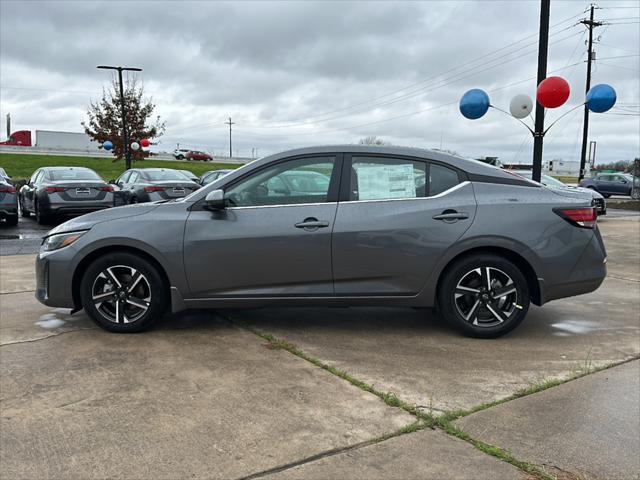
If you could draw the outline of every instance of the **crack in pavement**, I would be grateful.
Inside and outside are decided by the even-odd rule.
[[[2,292],[0,292],[0,295],[6,295],[17,294],[28,293],[32,293],[36,291],[34,290],[24,290],[20,291]]]
[[[624,277],[608,274],[607,277],[609,277],[621,280],[634,282],[635,283],[640,283],[640,280]]]
[[[21,344],[26,343],[31,343],[62,335],[68,333],[72,333],[81,331],[92,330],[97,330],[97,327],[89,327],[87,328],[81,328],[54,333],[41,337],[28,339],[5,342],[0,344],[0,347],[11,345]]]

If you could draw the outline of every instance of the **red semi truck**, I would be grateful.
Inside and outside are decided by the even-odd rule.
[[[32,146],[32,142],[31,131],[27,130],[21,130],[15,132],[11,134],[8,140],[0,143],[0,145],[13,146],[23,146],[28,147]]]
[[[85,152],[98,151],[98,144],[91,141],[90,137],[84,133],[55,131],[39,130],[35,130],[35,142],[31,131],[27,130],[21,130],[12,133],[7,141],[0,142],[0,146],[34,147],[40,149],[46,150],[73,151],[81,151]]]

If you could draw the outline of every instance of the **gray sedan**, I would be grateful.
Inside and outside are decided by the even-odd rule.
[[[109,208],[114,205],[113,194],[113,187],[109,185],[94,171],[88,168],[80,167],[44,167],[35,171],[29,181],[19,190],[19,198],[22,216],[28,217],[33,212],[38,223],[45,224],[54,216],[74,216]]]
[[[18,202],[15,187],[7,180],[0,177],[0,219],[4,219],[8,225],[13,226],[18,225]]]
[[[549,188],[485,164],[427,150],[393,147],[339,146],[300,149],[267,157],[242,167],[183,199],[117,208],[93,214],[62,224],[48,233],[37,258],[37,298],[46,305],[85,310],[99,326],[116,333],[145,330],[167,310],[198,308],[315,305],[351,306],[355,305],[437,307],[440,315],[467,335],[492,338],[509,332],[522,322],[532,301],[536,306],[560,298],[587,293],[599,288],[606,274],[606,256],[590,194]]]
[[[197,183],[188,179],[184,174],[177,170],[160,168],[137,168],[125,171],[115,182],[117,186],[123,193],[126,198],[127,203],[140,203],[180,198],[190,194],[201,187]]]

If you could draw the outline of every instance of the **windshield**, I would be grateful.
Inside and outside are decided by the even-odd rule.
[[[173,170],[148,170],[143,172],[142,171],[143,178],[153,181],[172,181],[170,180],[182,181],[189,180],[183,173]]]
[[[103,181],[94,171],[87,169],[69,169],[67,170],[58,169],[49,171],[49,176],[52,181],[78,180]]]

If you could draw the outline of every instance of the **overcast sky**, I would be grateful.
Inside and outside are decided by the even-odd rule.
[[[179,2],[1,1],[0,6],[0,137],[6,137],[5,114],[11,113],[13,129],[80,131],[90,98],[97,99],[110,74],[94,67],[99,64],[137,66],[145,69],[139,76],[168,127],[159,147],[170,151],[178,142],[186,147],[199,147],[217,155],[228,152],[227,116],[234,118],[234,152],[247,157],[255,147],[261,155],[293,147],[335,143],[354,143],[366,135],[376,135],[394,144],[449,149],[466,156],[494,155],[506,162],[530,162],[533,141],[529,132],[512,118],[494,110],[475,122],[463,118],[458,109],[459,98],[470,87],[488,90],[492,104],[505,110],[514,94],[535,94],[539,1],[323,2]],[[595,18],[609,23],[594,30],[599,40],[592,84],[611,83],[618,92],[618,106],[608,114],[591,114],[590,139],[598,142],[598,162],[631,158],[640,155],[640,2],[601,1]],[[586,1],[552,1],[548,72],[568,79],[573,90],[567,105],[547,112],[547,126],[558,116],[583,102],[586,71],[586,28],[579,23],[589,6]],[[579,108],[559,121],[546,136],[544,158],[579,159],[583,110]]]

